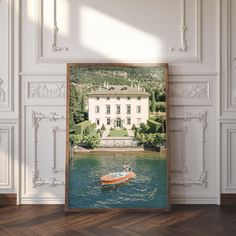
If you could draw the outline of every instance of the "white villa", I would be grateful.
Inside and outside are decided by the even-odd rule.
[[[112,85],[104,84],[104,86],[87,94],[88,96],[88,112],[90,121],[96,123],[97,127],[101,128],[103,124],[107,128],[124,127],[128,129],[132,128],[133,124],[137,127],[142,123],[146,123],[148,119],[149,107],[149,98],[150,94],[146,92],[137,85],[136,86],[116,85]]]

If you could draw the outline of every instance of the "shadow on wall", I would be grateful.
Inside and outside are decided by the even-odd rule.
[[[166,53],[170,53],[171,42],[176,45],[175,35],[179,36],[180,14],[181,9],[179,1],[165,1],[163,5],[163,0],[151,0],[148,4],[144,1],[135,2],[134,0],[122,1],[111,1],[106,0],[96,1],[92,0],[88,1],[65,0],[55,1],[43,1],[42,7],[43,27],[42,33],[43,37],[43,47],[42,49],[44,56],[55,58],[60,50],[62,57],[69,58],[94,59],[108,59],[123,58],[125,61],[133,59],[148,60],[155,60],[162,59]],[[52,46],[51,42],[58,46],[58,52],[52,52]],[[29,11],[29,17],[34,18],[33,14]],[[173,20],[168,20],[170,14]],[[68,51],[64,50],[68,48]]]

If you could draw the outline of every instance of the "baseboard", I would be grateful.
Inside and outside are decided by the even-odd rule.
[[[203,205],[204,204],[208,204],[217,205],[217,198],[215,197],[177,197],[173,197],[171,201],[172,204],[199,204]],[[29,197],[25,197],[20,199],[20,204],[24,205],[25,204],[31,204],[29,205],[36,204],[36,205],[41,204],[45,205],[48,204],[65,204],[65,202],[64,198],[37,198]]]
[[[39,199],[35,198],[21,198],[20,200],[20,204],[25,205],[29,204],[30,205],[36,204],[36,205],[40,204],[45,205],[49,204],[51,205],[55,204],[58,205],[56,204],[62,205],[60,204],[65,204],[65,200],[61,198],[37,198]]]
[[[221,205],[236,205],[236,194],[221,194]]]
[[[217,205],[217,198],[215,197],[189,197],[183,198],[177,197],[173,197],[171,203],[173,204],[190,205],[188,204],[193,205],[210,205],[208,204],[213,205]]]
[[[0,194],[0,206],[9,205],[16,205],[17,199],[17,195],[15,194]]]

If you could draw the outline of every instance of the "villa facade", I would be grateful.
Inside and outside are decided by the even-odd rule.
[[[137,127],[142,123],[146,123],[148,119],[149,109],[149,98],[150,94],[146,92],[138,86],[114,85],[109,85],[107,84],[102,87],[87,94],[88,96],[88,112],[90,121],[96,123],[97,127],[101,128],[103,124],[106,128],[124,127],[128,129],[132,128],[133,124]]]

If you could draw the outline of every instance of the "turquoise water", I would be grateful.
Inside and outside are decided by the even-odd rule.
[[[68,204],[69,208],[167,208],[168,206],[167,171],[166,164],[166,159],[158,153],[152,155],[143,153],[142,155],[138,154],[130,155],[124,153],[116,155],[114,154],[88,154],[75,157],[74,161],[71,161],[69,167],[69,183]],[[133,171],[136,175],[136,179],[130,181],[130,182],[114,187],[105,188],[101,186],[100,177],[111,172],[121,171],[124,164],[129,164]]]

